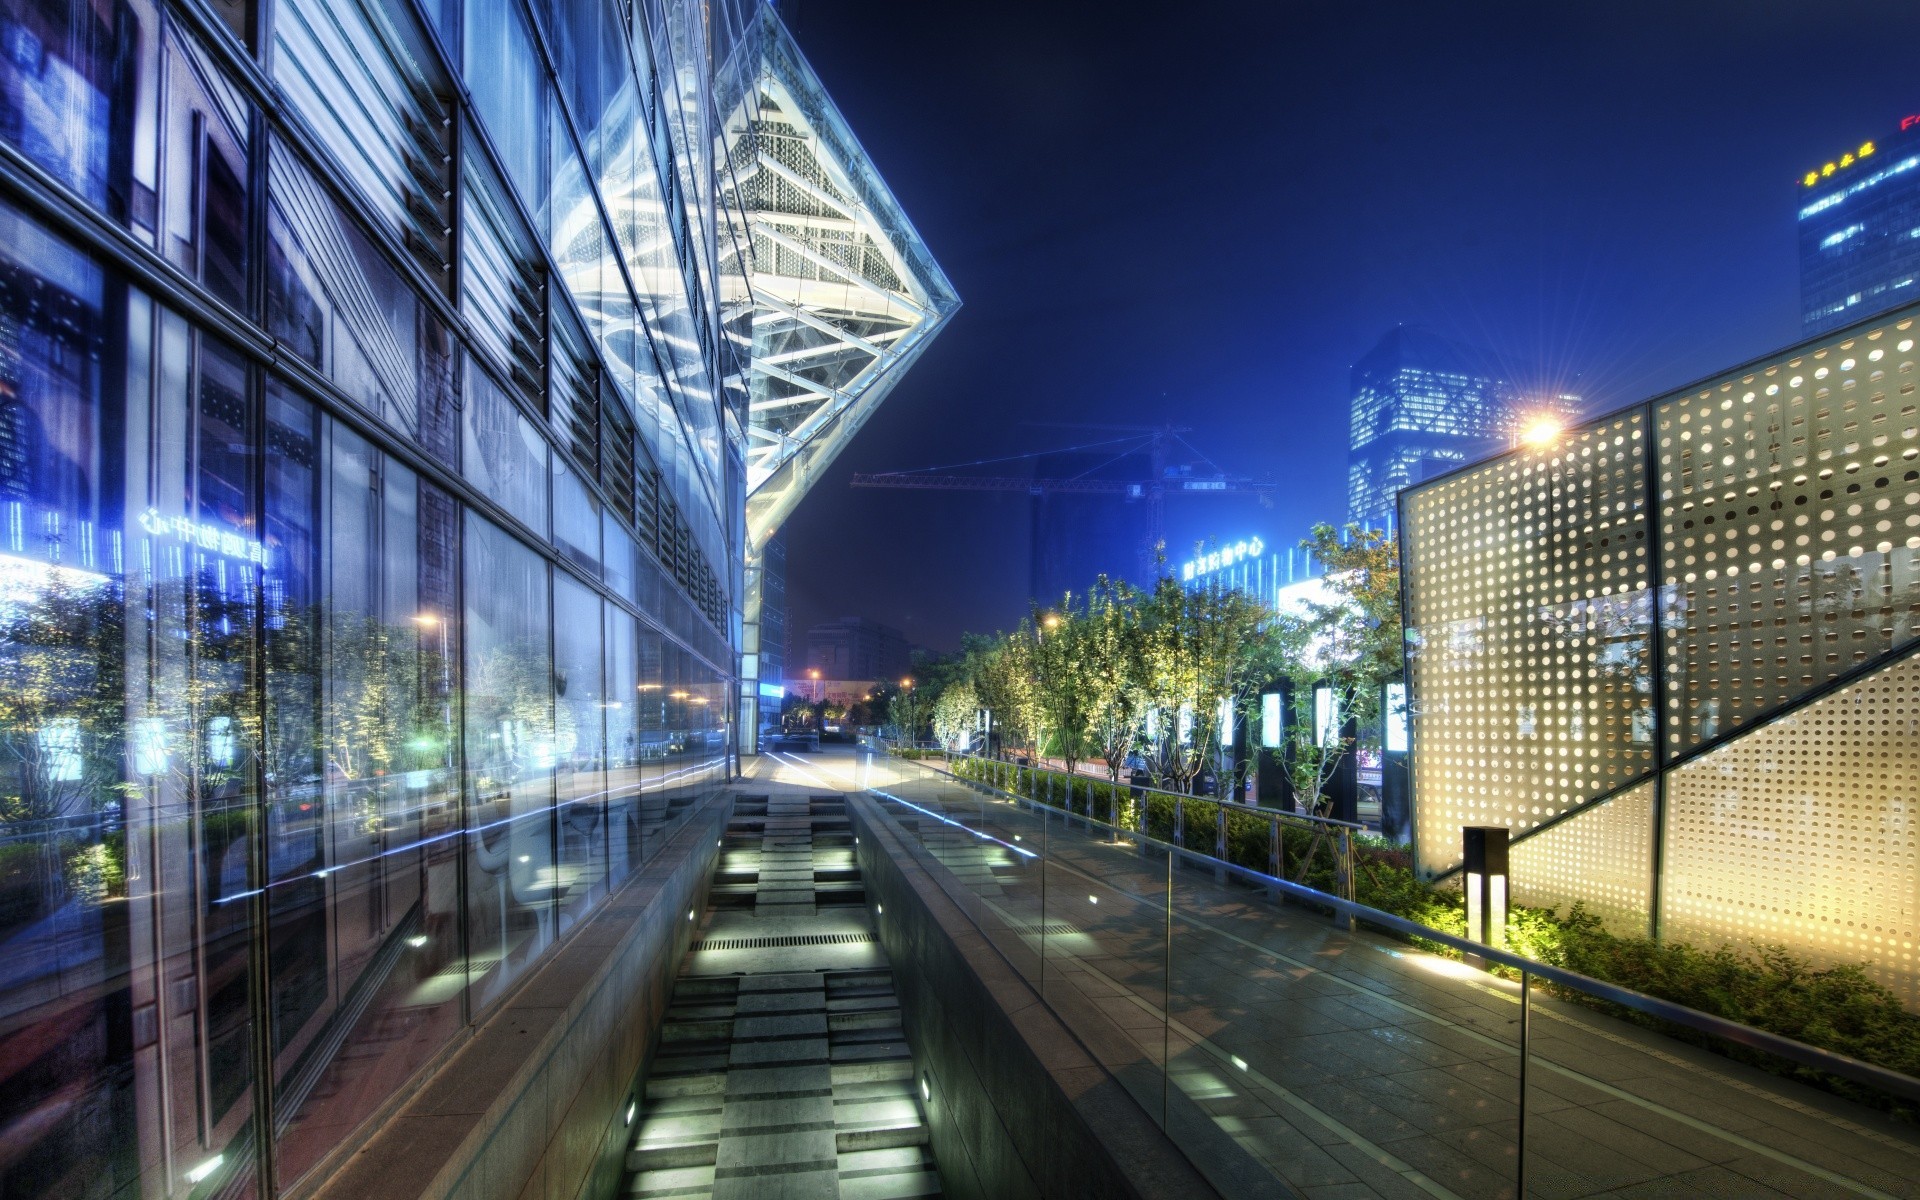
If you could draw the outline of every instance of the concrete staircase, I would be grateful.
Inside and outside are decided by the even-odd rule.
[[[872,935],[843,802],[839,796],[741,797],[726,837],[706,929],[681,968],[628,1152],[625,1194],[630,1197],[778,1197],[876,1200],[939,1195],[940,1184],[929,1151],[919,1080],[905,1040],[890,971]]]

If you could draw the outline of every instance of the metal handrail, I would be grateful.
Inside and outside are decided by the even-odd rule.
[[[1145,793],[1164,796],[1176,800],[1218,804],[1242,811],[1362,832],[1367,830],[1363,824],[1289,810],[1272,809],[1221,796],[1204,796],[1167,790],[1149,786],[1115,782],[1094,777],[1072,774],[1049,767],[1031,766],[1020,767],[1003,759],[963,752],[944,751],[948,759],[968,759],[1016,767],[1021,769],[1101,783],[1127,789],[1129,793]]]
[[[1520,973],[1524,999],[1530,980],[1543,980],[1661,1020],[1911,1100],[1920,1101],[1920,1078],[1807,1044],[1516,954],[1511,951],[1474,942],[1355,901],[1153,838],[1145,833],[1088,817],[1082,819],[1139,840],[1146,845],[1235,874],[1252,883],[1328,909],[1348,925],[1359,920],[1394,933],[1434,943]],[[1050,806],[994,788],[1016,802],[1038,808]]]

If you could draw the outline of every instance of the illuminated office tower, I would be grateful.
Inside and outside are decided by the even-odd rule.
[[[1532,423],[1570,421],[1580,405],[1577,398],[1552,392],[1540,397],[1524,396],[1506,369],[1485,352],[1451,341],[1420,327],[1401,325],[1388,332],[1374,349],[1353,366],[1348,487],[1348,520],[1372,528],[1391,528],[1397,493],[1403,488],[1508,446]]]
[[[1798,181],[1798,229],[1804,333],[1811,335],[1834,329],[1915,299],[1920,271],[1920,115],[1909,115],[1883,136],[1866,140],[1809,169]]]

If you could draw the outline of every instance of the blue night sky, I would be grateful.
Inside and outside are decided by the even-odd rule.
[[[1596,4],[1287,2],[1129,5],[992,0],[927,5],[885,0],[806,0],[788,9],[803,47],[966,304],[787,525],[796,666],[811,622],[839,615],[871,615],[941,649],[965,631],[1008,627],[1026,611],[1029,502],[1025,496],[851,490],[846,476],[1047,449],[1090,437],[1023,421],[1190,424],[1189,441],[1227,469],[1287,484],[1271,509],[1248,499],[1188,499],[1168,507],[1170,556],[1209,536],[1291,544],[1316,520],[1343,520],[1349,366],[1395,323],[1419,324],[1540,368],[1604,412],[1799,340],[1795,186],[1801,173],[1920,111],[1920,4],[1702,0]]]

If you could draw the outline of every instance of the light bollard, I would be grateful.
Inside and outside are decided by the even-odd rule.
[[[1463,851],[1468,939],[1496,949],[1504,949],[1509,890],[1509,829],[1498,826],[1463,826]],[[1472,964],[1484,967],[1484,960]]]

